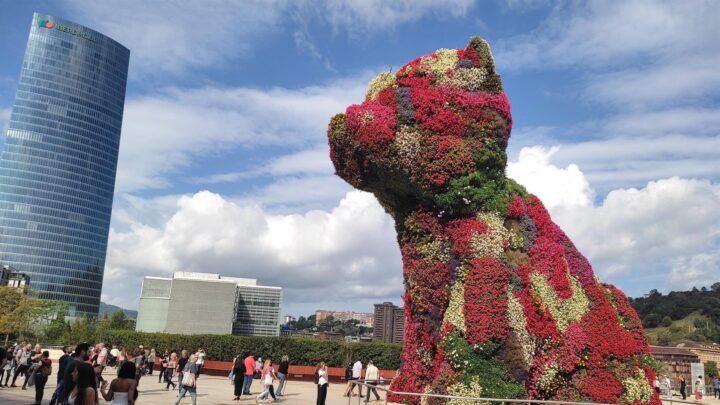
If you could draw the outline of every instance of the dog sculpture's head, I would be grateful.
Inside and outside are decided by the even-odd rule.
[[[474,36],[465,49],[441,49],[432,54],[415,59],[394,73],[382,72],[370,82],[364,103],[351,106],[331,119],[328,131],[331,159],[339,176],[358,189],[373,192],[388,212],[395,214],[409,211],[420,205],[454,217],[483,210],[502,211],[507,202],[507,181],[504,174],[506,159],[505,151],[511,131],[510,105],[501,85],[487,42]]]

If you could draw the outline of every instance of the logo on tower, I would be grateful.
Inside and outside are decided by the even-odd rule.
[[[38,26],[41,27],[50,29],[54,27],[55,24],[52,21],[43,19],[39,19],[38,22]]]

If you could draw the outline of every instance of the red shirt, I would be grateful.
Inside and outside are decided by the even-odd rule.
[[[245,375],[250,376],[254,374],[255,365],[255,361],[253,357],[251,356],[247,356],[244,361],[245,369]]]

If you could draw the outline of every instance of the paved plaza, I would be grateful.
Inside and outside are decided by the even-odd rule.
[[[202,375],[198,381],[198,396],[197,403],[201,405],[218,404],[238,404],[233,398],[233,387],[227,378]],[[140,395],[136,403],[151,405],[165,405],[174,403],[178,391],[166,391],[164,383],[158,383],[158,377],[157,372],[150,376],[142,377],[139,388]],[[310,382],[287,381],[286,396],[278,399],[280,403],[291,405],[301,405],[314,404],[316,399],[316,385]],[[28,387],[27,391],[19,388],[22,380],[18,378],[18,388],[0,388],[0,405],[34,404],[34,387]],[[345,405],[349,403],[347,398],[342,396],[347,384],[334,383],[330,384],[326,405]],[[43,404],[48,404],[56,385],[57,361],[55,355],[53,362],[53,372],[46,386]],[[103,376],[109,381],[115,377],[116,369],[107,368]],[[242,396],[240,404],[255,404],[255,396]],[[703,403],[710,405],[720,405],[720,400],[716,400],[706,396]],[[254,380],[251,391],[256,395],[260,393],[259,380]],[[379,390],[381,401],[372,401],[369,403],[384,404],[385,394]],[[350,403],[354,404],[363,403],[364,399],[358,403],[358,397],[353,397]],[[665,401],[663,405],[682,405],[682,403]],[[180,404],[190,404],[190,399],[188,395]],[[100,404],[108,403],[101,399]]]
[[[198,381],[198,404],[239,404],[233,400],[233,387],[227,378],[202,375]],[[141,379],[139,389],[140,393],[137,404],[165,405],[174,403],[177,391],[165,391],[165,383],[158,383],[158,376],[156,372],[151,376],[146,376]],[[286,397],[279,398],[279,403],[291,405],[301,405],[314,404],[316,399],[316,385],[311,382],[286,381]],[[34,386],[24,390],[19,389],[23,379],[18,378],[18,388],[0,388],[0,405],[30,404],[34,403]],[[347,385],[335,383],[330,384],[326,404],[331,405],[348,404],[348,398],[342,396]],[[43,404],[48,404],[56,385],[57,361],[53,359],[53,372],[46,386]],[[255,404],[255,396],[242,396],[240,404]],[[108,368],[103,375],[109,381],[115,377],[116,369]],[[254,380],[251,390],[255,395],[260,394],[260,387],[259,380]],[[190,397],[186,396],[180,404],[190,404]],[[378,390],[383,401],[374,403],[384,403],[384,393]],[[354,397],[352,403],[358,404],[358,398]],[[101,399],[100,404],[108,403]]]

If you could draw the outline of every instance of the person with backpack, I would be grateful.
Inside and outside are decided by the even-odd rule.
[[[47,382],[48,378],[51,374],[52,370],[52,363],[49,357],[49,351],[46,350],[41,353],[40,364],[34,371],[30,378],[34,378],[35,392],[35,405],[41,405],[44,394],[44,389]]]

